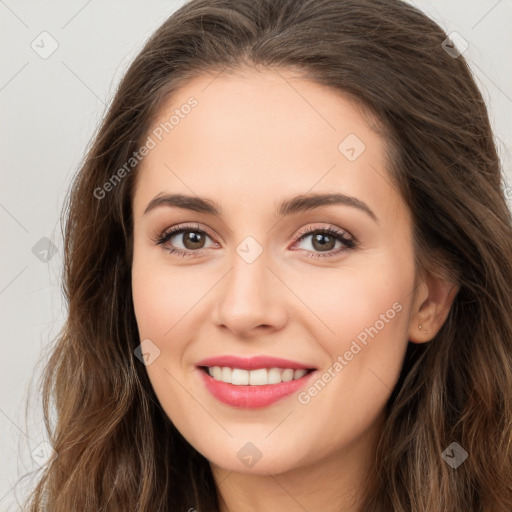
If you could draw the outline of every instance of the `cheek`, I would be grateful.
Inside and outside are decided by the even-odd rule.
[[[154,337],[162,340],[173,335],[180,328],[182,321],[188,313],[192,314],[192,310],[199,305],[201,298],[214,283],[213,275],[210,280],[207,273],[202,273],[203,279],[199,279],[193,268],[172,268],[160,259],[151,261],[151,259],[134,258],[132,273],[132,290],[135,313],[140,335],[144,337]],[[209,285],[209,280],[213,282]]]
[[[135,313],[140,339],[149,339],[158,347],[159,355],[146,369],[152,386],[168,417],[185,432],[192,430],[187,420],[200,412],[194,409],[195,402],[190,400],[190,393],[183,388],[186,380],[183,364],[186,347],[192,336],[194,327],[198,325],[198,316],[201,310],[199,302],[207,290],[194,273],[183,268],[171,268],[161,261],[151,260],[151,255],[144,259],[142,254],[134,255],[132,271],[132,290]]]
[[[308,309],[320,320],[318,332],[329,345],[331,355],[335,352],[346,349],[346,343],[358,337],[364,343],[365,337],[369,337],[368,330],[375,334],[375,329],[381,334],[394,332],[406,335],[408,328],[408,310],[412,297],[414,278],[413,262],[401,261],[396,264],[392,262],[376,265],[362,265],[356,268],[325,269],[320,273],[302,275],[297,283],[300,287],[298,295],[307,298],[304,302]]]
[[[304,292],[309,290],[308,306],[319,315],[325,327],[318,330],[316,340],[328,357],[326,364],[319,373],[317,379],[297,397],[303,417],[316,418],[309,434],[343,442],[348,442],[368,428],[382,412],[399,377],[406,349],[412,286],[414,275],[413,265],[402,261],[403,265],[381,265],[378,270],[355,271],[340,273],[328,281],[322,281],[329,291],[323,294],[318,292],[319,280],[303,279]],[[300,435],[301,425],[297,424],[295,435]],[[312,288],[316,282],[316,293]]]
[[[301,295],[308,297],[307,306],[322,321],[315,320],[317,342],[329,357],[324,368],[326,387],[331,390],[321,394],[336,402],[341,396],[345,404],[356,410],[368,412],[383,405],[399,377],[408,341],[409,321],[415,274],[412,257],[396,258],[391,256],[371,265],[362,265],[357,268],[333,270],[332,276],[313,277],[305,275],[301,280]],[[313,389],[311,398],[317,395]],[[366,403],[360,402],[363,395]],[[304,403],[310,397],[304,396]],[[322,383],[317,387],[323,390]]]

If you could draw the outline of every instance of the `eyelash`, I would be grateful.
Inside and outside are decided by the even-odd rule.
[[[330,227],[325,228],[307,227],[300,232],[296,241],[294,244],[309,236],[316,234],[325,234],[333,237],[344,245],[344,248],[324,252],[316,252],[306,251],[309,258],[318,259],[326,257],[332,257],[337,255],[344,251],[354,249],[358,246],[358,242],[344,231],[340,231],[334,228]],[[176,235],[188,231],[200,233],[211,238],[209,234],[198,226],[200,225],[178,225],[166,230],[161,234],[156,236],[153,242],[157,245],[163,245]],[[204,249],[194,251],[171,248],[163,248],[169,253],[184,257],[199,257],[204,253]]]

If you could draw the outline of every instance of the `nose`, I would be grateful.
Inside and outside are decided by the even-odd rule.
[[[220,286],[216,304],[216,323],[222,328],[227,329],[240,339],[262,335],[262,329],[266,334],[283,328],[287,321],[286,294],[285,286],[272,270],[267,266],[268,262],[264,252],[254,261],[249,263],[236,253],[233,257],[233,265]]]

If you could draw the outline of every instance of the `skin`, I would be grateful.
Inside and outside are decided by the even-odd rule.
[[[418,344],[431,340],[445,320],[455,293],[453,285],[431,275],[420,280],[414,265],[411,217],[386,168],[385,143],[350,99],[289,72],[266,70],[196,78],[167,101],[154,125],[164,121],[192,95],[199,104],[150,151],[141,164],[133,197],[134,253],[132,272],[133,300],[141,340],[150,339],[161,353],[146,369],[163,409],[189,443],[210,461],[222,511],[359,511],[363,481],[372,466],[374,450],[384,423],[384,407],[399,376],[408,340]],[[295,360],[327,372],[361,332],[374,324],[397,302],[402,309],[305,405],[294,394],[268,407],[250,410],[223,405],[206,390],[195,365],[202,358],[230,354],[246,357],[262,354]],[[280,218],[275,209],[284,200],[304,193],[344,193],[366,203],[378,220],[354,206],[334,204]],[[338,229],[358,241],[357,247],[315,260],[306,255],[323,253],[310,234],[299,241],[299,231],[305,227]],[[212,199],[222,208],[222,217],[164,205],[143,214],[150,201],[160,193],[180,193]],[[200,257],[169,254],[169,247],[199,251],[179,233],[163,246],[153,240],[170,227],[192,223],[207,232]],[[350,134],[355,134],[367,148],[352,162],[337,147]],[[250,264],[235,251],[248,235],[255,239],[263,252]],[[249,441],[263,454],[256,464],[248,468],[236,454]],[[330,241],[324,251],[334,253],[343,247],[341,242]]]

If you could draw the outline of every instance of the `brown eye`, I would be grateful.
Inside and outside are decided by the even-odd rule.
[[[320,233],[312,235],[312,245],[316,250],[323,251],[328,251],[334,249],[336,244],[336,240],[333,236]]]
[[[195,250],[203,248],[205,241],[205,234],[197,231],[187,230],[181,233],[182,239],[183,244],[187,250]],[[173,238],[179,235],[175,235],[171,238]]]
[[[312,241],[305,243],[302,249],[306,250],[308,257],[315,258],[334,256],[351,249],[354,249],[357,245],[356,241],[346,231],[339,231],[331,227],[327,228],[308,228],[300,233],[302,235],[295,244],[299,244],[308,238]]]
[[[203,230],[198,227],[192,226],[176,226],[162,233],[155,241],[157,245],[162,245],[168,252],[178,254],[184,256],[194,256],[202,254],[202,250],[206,248],[207,239],[211,239],[211,237]]]

